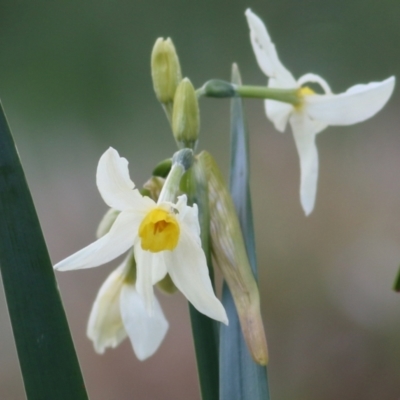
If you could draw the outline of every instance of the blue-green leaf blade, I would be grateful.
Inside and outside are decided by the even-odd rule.
[[[229,320],[229,327],[221,326],[220,333],[220,400],[270,400],[266,367],[256,364],[248,351],[241,329],[233,298],[225,282],[223,286],[222,302],[227,312]],[[230,189],[242,230],[250,264],[256,278],[257,272],[254,230],[249,183],[249,165],[248,136],[243,109],[242,100],[238,97],[231,99],[231,152]],[[241,84],[239,70],[234,65],[232,75],[232,83]]]
[[[400,266],[399,269],[393,286],[393,290],[397,292],[400,292]]]
[[[61,301],[53,270],[40,225],[22,167],[2,106],[0,106],[0,267],[11,321],[26,392],[28,400],[56,399],[61,400],[83,400],[88,398],[63,307]]]
[[[196,356],[197,368],[202,400],[218,400],[219,395],[218,342],[218,323],[198,311],[189,303],[189,307],[193,338]],[[195,203],[198,205],[201,234],[202,247],[206,255],[211,280],[214,285],[214,277],[210,251],[209,222],[208,192],[207,183],[204,166],[203,167],[197,159],[191,169],[186,173],[181,182],[181,190],[187,194],[188,198],[188,203],[191,205]]]

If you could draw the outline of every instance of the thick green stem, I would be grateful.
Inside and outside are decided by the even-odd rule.
[[[191,166],[193,162],[193,153],[191,149],[182,149],[175,153],[172,159],[172,166],[164,184],[158,200],[158,203],[166,201],[173,202],[175,201],[179,188],[181,179],[183,175]]]

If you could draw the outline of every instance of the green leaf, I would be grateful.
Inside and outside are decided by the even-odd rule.
[[[400,292],[400,268],[399,266],[399,270],[398,272],[394,283],[393,290],[397,292]]]
[[[53,270],[39,222],[18,154],[3,110],[0,105],[0,267],[10,316],[27,397],[30,400],[53,400],[88,399],[82,376],[57,286]]]
[[[202,400],[218,400],[219,392],[218,347],[218,323],[214,320],[197,311],[190,303],[189,306],[196,357]],[[207,262],[209,267],[211,281],[213,282],[213,269],[211,263],[211,258],[209,240],[209,217],[208,202],[207,181],[205,173],[205,168],[198,159],[194,163],[190,170],[186,172],[181,181],[181,188],[188,196],[188,203],[192,205],[194,203],[198,204],[199,214],[199,221],[201,229],[201,234],[202,246],[207,258]]]
[[[221,325],[220,334],[220,400],[269,400],[269,389],[266,368],[257,364],[252,360],[243,337],[234,302],[228,287],[224,282],[223,287],[222,302],[227,312],[229,320],[229,327]],[[255,277],[257,277],[257,272],[254,231],[249,183],[248,135],[243,111],[242,100],[238,97],[231,99],[231,153],[230,190],[239,219],[250,263]],[[234,64],[232,72],[232,83],[240,85],[241,81],[238,68]]]

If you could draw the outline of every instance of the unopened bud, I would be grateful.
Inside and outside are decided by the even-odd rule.
[[[188,78],[184,78],[179,85],[175,93],[172,120],[172,128],[175,139],[180,147],[194,148],[197,142],[200,125],[199,109],[197,96],[193,86]]]
[[[161,38],[158,38],[153,48],[151,59],[151,69],[154,89],[157,97],[160,102],[167,105],[173,102],[176,89],[182,78],[181,75],[181,70],[179,60],[174,45],[170,38],[165,39]]]
[[[165,178],[167,177],[170,171],[172,165],[172,161],[171,157],[160,162],[153,170],[152,175],[155,176]]]
[[[238,314],[244,338],[254,361],[261,365],[266,365],[268,361],[268,353],[266,339],[260,309],[260,301],[258,287],[249,263],[240,225],[233,202],[217,164],[209,153],[203,151],[198,157],[199,162],[203,165],[207,175],[210,222],[211,248],[215,264],[220,268],[232,294]]]

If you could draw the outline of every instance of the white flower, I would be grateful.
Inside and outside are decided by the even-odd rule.
[[[245,13],[250,29],[251,43],[260,68],[269,78],[268,87],[283,89],[299,89],[298,93],[302,101],[298,106],[272,100],[265,100],[265,107],[267,116],[273,123],[276,129],[283,132],[288,122],[290,123],[293,133],[300,160],[301,174],[300,195],[301,203],[306,215],[310,214],[314,207],[316,193],[318,173],[318,155],[315,140],[316,135],[329,125],[349,125],[363,121],[375,115],[386,103],[390,97],[394,88],[395,78],[391,77],[381,82],[372,82],[368,84],[360,84],[353,86],[343,93],[339,94],[333,94],[327,82],[320,76],[309,73],[301,77],[296,81],[291,73],[283,66],[278,57],[276,50],[262,21],[248,8]],[[308,87],[302,87],[308,82],[318,83],[324,91],[323,95],[317,94]]]
[[[169,274],[175,285],[186,297],[198,311],[227,325],[228,321],[224,308],[214,293],[210,279],[205,255],[201,247],[197,205],[188,206],[186,196],[180,196],[176,204],[168,201],[155,202],[149,198],[141,195],[130,179],[128,169],[128,161],[120,156],[115,149],[109,148],[100,159],[97,171],[97,185],[101,195],[109,207],[121,211],[107,234],[88,246],[55,265],[56,270],[70,270],[94,267],[104,264],[125,252],[133,246],[137,269],[136,290],[143,299],[148,314],[152,315],[155,308],[153,285]]]
[[[95,349],[98,353],[104,353],[106,348],[118,346],[128,335],[135,353],[139,360],[143,360],[153,355],[163,340],[168,329],[168,323],[156,298],[153,315],[149,316],[146,310],[143,300],[136,290],[135,285],[129,275],[132,271],[128,261],[129,257],[115,270],[111,273],[99,290],[90,315],[87,330],[87,335],[93,342]]]

